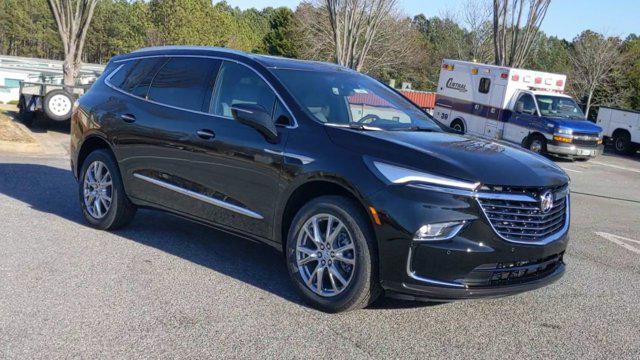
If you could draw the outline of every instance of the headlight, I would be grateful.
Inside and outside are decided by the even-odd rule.
[[[470,190],[475,190],[480,184],[445,177],[420,171],[413,170],[401,167],[380,162],[374,161],[373,164],[380,174],[388,181],[395,184],[403,184],[413,182],[424,183],[463,189]]]
[[[556,134],[568,135],[572,135],[573,134],[573,130],[569,128],[558,127],[556,130]]]

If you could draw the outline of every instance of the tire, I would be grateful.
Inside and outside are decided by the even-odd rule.
[[[82,165],[78,183],[79,195],[79,200],[83,215],[88,224],[95,228],[103,230],[114,230],[124,226],[132,220],[136,212],[136,207],[133,205],[125,194],[121,176],[116,162],[111,153],[102,149],[94,151],[87,156]],[[89,191],[95,190],[94,193],[101,193],[112,200],[110,201],[100,201],[96,207],[94,206],[97,200],[91,201],[91,197],[85,198],[85,188]],[[95,174],[100,174],[104,176],[104,185],[108,182],[107,173],[111,181],[111,186],[103,186],[97,189],[95,186],[91,186],[87,183],[95,183],[100,177],[93,175],[89,177],[90,170]],[[102,166],[101,171],[96,171],[98,166]],[[105,173],[104,169],[109,172]]]
[[[540,155],[544,155],[547,154],[547,143],[545,138],[537,134],[532,136],[526,141],[526,145],[527,149],[535,153]]]
[[[358,205],[350,199],[338,196],[323,196],[310,201],[298,212],[291,224],[287,239],[286,253],[287,267],[291,278],[297,289],[307,303],[320,310],[333,313],[363,308],[375,301],[382,292],[378,279],[378,258],[376,241],[370,227],[368,219]],[[322,240],[327,240],[326,231],[328,220],[324,221],[324,217],[331,217],[334,231],[339,227],[337,221],[343,225],[343,230],[339,231],[331,247],[314,247],[311,238],[305,235],[304,227],[313,229],[313,220],[317,218]],[[318,276],[314,269],[319,266],[323,267],[320,294],[318,290]],[[309,249],[313,248],[313,256],[298,251],[298,243]],[[306,259],[315,258],[300,266],[298,264],[298,258]],[[336,248],[347,249],[334,256]],[[322,263],[318,255],[323,252]],[[353,265],[346,264],[347,260],[352,261]],[[311,285],[307,285],[306,280],[310,280]],[[326,293],[321,295],[326,287]]]
[[[450,127],[455,130],[459,131],[464,134],[466,131],[463,121],[459,119],[455,119],[451,124]]]
[[[53,90],[46,94],[42,102],[43,109],[48,118],[55,121],[68,121],[71,117],[73,105],[75,100],[74,96],[62,89],[56,89],[58,90]]]
[[[626,155],[630,154],[634,152],[634,147],[631,141],[630,134],[624,131],[619,131],[614,134],[613,139],[613,143],[614,149],[616,153]]]
[[[30,128],[34,123],[36,113],[32,111],[30,111],[25,107],[27,107],[26,100],[23,95],[22,97],[21,95],[18,105],[19,113],[19,118],[22,123]]]

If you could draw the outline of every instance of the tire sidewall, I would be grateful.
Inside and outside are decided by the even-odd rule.
[[[48,118],[55,121],[65,121],[70,119],[71,117],[73,105],[75,98],[73,95],[64,90],[60,89],[55,89],[57,90],[53,90],[46,94],[43,100],[43,109]],[[61,95],[65,96],[70,100],[71,106],[68,113],[64,115],[57,115],[53,113],[49,107],[49,103],[54,96]]]
[[[119,207],[124,206],[124,196],[120,173],[115,162],[110,154],[104,150],[96,150],[87,156],[82,165],[78,183],[79,197],[80,206],[84,217],[91,226],[103,230],[111,227],[115,221]],[[92,217],[86,208],[84,200],[84,182],[88,167],[95,161],[101,161],[108,169],[111,175],[113,187],[112,194],[112,203],[106,215],[100,219]]]
[[[303,207],[294,218],[288,233],[286,251],[287,268],[291,278],[297,288],[304,296],[305,300],[313,306],[328,312],[336,312],[348,309],[363,298],[371,290],[374,267],[373,257],[374,253],[367,241],[365,233],[369,233],[361,219],[352,216],[351,212],[341,206],[340,201],[331,201],[335,199],[340,199],[348,205],[350,203],[338,197],[323,197],[312,201]],[[305,222],[312,216],[321,213],[329,214],[338,218],[347,228],[354,242],[356,261],[353,277],[345,290],[339,294],[331,297],[323,297],[310,290],[303,281],[298,271],[296,255],[297,236]]]
[[[630,142],[630,140],[627,134],[621,134],[617,136],[616,136],[614,140],[614,148],[616,152],[621,153],[625,153],[629,152]]]

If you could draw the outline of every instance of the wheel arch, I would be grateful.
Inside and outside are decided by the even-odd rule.
[[[104,149],[109,151],[113,155],[115,160],[115,153],[112,146],[108,140],[101,135],[97,134],[92,134],[84,139],[77,152],[76,160],[75,173],[76,178],[79,178],[81,168],[84,161],[89,154],[94,151],[100,149]]]
[[[289,192],[286,203],[282,207],[278,214],[277,221],[275,228],[276,236],[276,241],[280,241],[284,253],[286,246],[286,241],[291,223],[297,213],[305,204],[314,199],[323,196],[333,195],[346,197],[354,201],[365,214],[373,234],[372,219],[363,196],[350,184],[342,179],[331,177],[314,177],[298,184]]]
[[[524,147],[528,147],[529,145],[530,140],[531,140],[537,137],[542,139],[546,142],[548,142],[548,140],[546,136],[542,133],[538,131],[533,131],[527,135],[523,140],[521,145]]]
[[[615,137],[620,135],[623,134],[629,135],[630,139],[631,138],[631,134],[629,130],[624,128],[616,128],[612,133],[612,138],[616,138]]]
[[[463,124],[465,132],[469,131],[468,130],[467,122],[466,121],[463,117],[458,114],[456,114],[456,115],[452,121],[450,122],[449,126],[452,127],[453,123],[457,121],[459,121]]]

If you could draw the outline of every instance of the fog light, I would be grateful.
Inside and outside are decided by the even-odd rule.
[[[457,222],[450,222],[430,224],[424,225],[418,229],[414,236],[414,241],[428,241],[447,240],[452,238],[457,235],[464,226],[466,222],[462,221]]]

